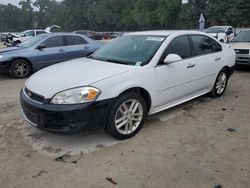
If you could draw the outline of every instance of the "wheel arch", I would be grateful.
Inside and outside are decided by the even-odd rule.
[[[227,72],[228,76],[230,76],[230,70],[229,66],[224,66],[221,70],[225,69]]]
[[[9,64],[11,64],[16,60],[20,60],[18,59],[24,60],[29,63],[29,64],[31,68],[31,72],[33,72],[33,65],[29,59],[24,57],[15,57],[9,61],[12,62]]]
[[[130,87],[132,88],[128,88],[124,90],[121,92],[120,92],[119,96],[120,96],[126,93],[130,92],[134,92],[142,96],[146,103],[148,113],[150,109],[152,104],[152,100],[150,95],[148,91],[145,88],[141,87]]]

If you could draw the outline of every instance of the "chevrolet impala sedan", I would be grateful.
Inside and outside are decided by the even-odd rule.
[[[101,130],[106,130],[109,134],[118,139],[127,139],[137,134],[142,127],[146,116],[162,111],[208,93],[215,97],[221,97],[226,89],[228,81],[234,70],[236,54],[230,46],[220,43],[205,33],[190,31],[147,31],[127,34],[112,41],[88,57],[73,60],[49,67],[38,72],[28,79],[20,95],[22,110],[25,119],[33,126],[44,130],[56,132],[87,132]]]

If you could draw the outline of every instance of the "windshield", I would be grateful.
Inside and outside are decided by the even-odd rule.
[[[165,36],[133,35],[125,35],[125,36],[115,39],[114,40],[97,51],[91,56],[89,57],[91,58],[103,61],[114,63],[124,64],[136,66],[142,66],[148,64],[165,39]]]
[[[38,35],[31,38],[27,40],[26,40],[19,45],[17,46],[20,47],[26,47],[26,48],[34,46],[36,44],[43,39],[47,37],[47,35],[45,34],[41,34],[43,35]]]
[[[233,40],[233,42],[250,42],[250,30],[246,31],[241,31]]]
[[[209,33],[224,33],[226,31],[226,27],[210,27],[212,28],[208,28],[206,32]]]

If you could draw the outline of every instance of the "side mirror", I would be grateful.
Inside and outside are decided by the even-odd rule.
[[[41,50],[47,47],[46,45],[42,43],[43,44],[41,44],[38,46],[37,47],[38,50]]]
[[[164,63],[167,64],[171,64],[182,60],[182,59],[179,55],[175,54],[169,54],[169,56],[168,54],[164,60]]]

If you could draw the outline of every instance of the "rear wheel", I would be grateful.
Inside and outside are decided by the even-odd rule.
[[[21,59],[16,59],[18,60],[14,60],[11,65],[9,69],[9,73],[11,77],[20,79],[25,78],[29,76],[30,76],[31,72],[31,67],[29,63],[25,60]]]
[[[146,108],[146,104],[144,100],[139,94],[131,92],[132,93],[126,93],[120,96],[113,106],[110,113],[107,126],[107,132],[112,136],[120,140],[122,140],[130,138],[136,135],[140,130],[142,128],[147,111]]]
[[[219,97],[223,95],[226,89],[228,81],[229,76],[228,72],[225,68],[221,70],[216,79],[216,81],[214,85],[212,92],[211,90],[211,95],[214,97]]]

